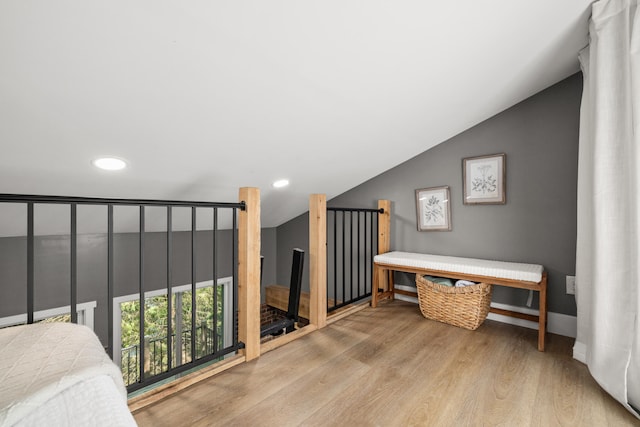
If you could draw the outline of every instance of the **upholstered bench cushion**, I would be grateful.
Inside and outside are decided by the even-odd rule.
[[[498,278],[532,282],[541,282],[544,269],[542,265],[488,260],[448,256],[434,255],[394,251],[374,256],[374,262],[378,264],[387,265],[403,266],[427,269]]]

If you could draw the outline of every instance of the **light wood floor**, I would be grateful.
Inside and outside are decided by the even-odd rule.
[[[395,301],[380,305],[377,309],[368,308],[266,354],[254,361],[240,365],[174,395],[134,414],[139,426],[298,426],[361,426],[493,426],[623,426],[640,425],[639,421],[601,389],[592,378],[585,366],[571,358],[572,339],[554,335],[548,335],[547,352],[537,352],[537,331],[488,321],[475,331],[469,331],[424,319],[415,304]]]

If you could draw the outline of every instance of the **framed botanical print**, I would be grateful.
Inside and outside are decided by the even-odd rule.
[[[415,190],[416,202],[417,225],[418,231],[447,231],[451,230],[450,190],[448,185],[439,187],[434,187]]]
[[[462,167],[463,171],[463,204],[506,204],[506,154],[498,154],[468,158],[464,158]]]

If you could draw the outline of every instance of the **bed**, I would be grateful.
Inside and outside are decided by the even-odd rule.
[[[37,426],[44,425],[67,426],[91,425],[96,426],[136,426],[135,422],[127,406],[127,392],[119,369],[106,354],[99,340],[92,330],[85,326],[67,323],[38,323],[0,329],[0,426]]]

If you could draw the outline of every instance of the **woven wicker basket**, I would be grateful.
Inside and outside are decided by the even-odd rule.
[[[450,287],[434,283],[426,279],[421,274],[416,274],[416,284],[420,309],[424,317],[471,330],[477,329],[483,322],[488,314],[491,300],[492,285],[484,283],[463,287]]]

